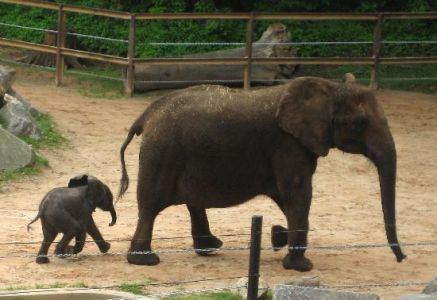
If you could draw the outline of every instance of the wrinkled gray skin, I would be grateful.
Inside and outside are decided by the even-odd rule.
[[[250,92],[233,90],[218,86],[202,86],[185,89],[165,96],[150,105],[146,110],[133,124],[121,149],[122,173],[119,196],[123,195],[129,185],[124,160],[124,151],[134,135],[142,135],[143,139],[140,150],[137,195],[139,218],[128,256],[128,261],[134,264],[153,265],[159,263],[159,257],[154,253],[137,253],[143,251],[151,251],[151,241],[154,221],[159,212],[171,205],[186,204],[190,213],[194,245],[198,254],[204,254],[222,245],[221,241],[210,232],[206,209],[238,205],[260,194],[268,195],[278,206],[286,216],[288,229],[281,226],[273,226],[272,242],[275,248],[289,245],[289,252],[283,260],[283,268],[307,271],[313,267],[311,261],[304,256],[309,225],[308,219],[312,196],[312,178],[316,169],[318,157],[327,155],[332,147],[346,152],[364,155],[374,163],[378,171],[381,191],[381,199],[387,238],[398,262],[406,257],[402,252],[397,239],[395,215],[396,152],[394,142],[381,106],[370,89],[349,83],[341,83],[314,77],[301,77],[283,85]]]
[[[113,196],[109,188],[103,183],[93,176],[82,175],[72,178],[69,182],[68,187],[64,187],[56,188],[47,193],[40,204],[38,215],[28,225],[28,230],[30,230],[30,225],[40,218],[41,222],[44,239],[37,256],[36,262],[40,264],[49,262],[47,255],[48,250],[58,233],[63,233],[63,237],[57,245],[54,251],[55,255],[70,254],[76,254],[82,251],[85,241],[87,232],[93,238],[102,253],[106,253],[111,245],[104,240],[93,219],[92,214],[98,206],[102,210],[111,212],[112,222],[108,225],[113,226],[116,222],[116,214],[113,202]],[[68,246],[68,244],[74,237],[76,241],[74,246]]]

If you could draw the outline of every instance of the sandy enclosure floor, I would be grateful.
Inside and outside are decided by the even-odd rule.
[[[21,78],[19,72],[14,88],[41,110],[51,114],[63,135],[70,141],[63,149],[42,151],[50,162],[50,167],[39,176],[24,178],[3,187],[0,194],[0,287],[58,283],[84,283],[89,286],[111,286],[123,283],[174,282],[211,278],[225,278],[247,275],[248,251],[224,251],[215,256],[200,257],[191,252],[161,253],[161,264],[153,267],[129,265],[124,257],[137,223],[137,209],[135,193],[138,158],[139,138],[134,139],[127,151],[126,158],[131,184],[126,196],[117,206],[118,219],[117,226],[109,227],[110,215],[101,211],[95,213],[95,219],[105,238],[119,240],[112,242],[110,253],[117,255],[93,256],[64,259],[53,258],[48,265],[38,265],[33,261],[40,244],[22,245],[4,243],[17,242],[38,242],[43,240],[39,221],[29,234],[25,225],[35,216],[38,205],[45,193],[53,187],[66,185],[70,177],[86,172],[99,177],[116,193],[120,176],[119,149],[132,122],[155,97],[115,100],[85,98],[69,87],[55,88],[49,78]],[[212,232],[223,239],[225,248],[248,247],[248,236],[224,236],[250,233],[251,216],[257,214],[264,215],[263,250],[261,254],[261,277],[271,285],[298,277],[312,274],[320,276],[323,284],[331,286],[416,281],[428,281],[437,276],[437,245],[403,247],[409,258],[399,265],[388,247],[376,248],[331,250],[309,249],[307,253],[314,263],[314,269],[306,274],[282,269],[281,261],[286,251],[274,252],[270,250],[270,226],[277,224],[286,225],[283,215],[270,199],[261,196],[246,204],[226,209],[212,209],[208,211]],[[394,91],[378,91],[378,97],[382,102],[394,135],[398,152],[398,169],[397,202],[398,232],[401,243],[416,243],[437,240],[437,96]],[[379,185],[375,168],[365,158],[332,150],[328,157],[321,159],[314,179],[313,204],[311,208],[309,242],[311,246],[386,244],[379,194]],[[173,240],[157,240],[152,244],[155,250],[191,248],[189,213],[184,206],[175,206],[162,212],[155,223],[154,238],[181,237]],[[421,292],[423,286],[400,287],[366,287],[351,290],[376,292],[384,299],[397,299],[400,294]],[[210,288],[235,284],[236,280],[223,279],[184,285],[184,289]],[[147,292],[176,290],[182,286],[146,287]],[[98,253],[97,245],[90,243],[85,246],[84,253]]]

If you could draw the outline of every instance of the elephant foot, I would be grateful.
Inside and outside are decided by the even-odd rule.
[[[271,227],[271,243],[274,251],[278,251],[282,248],[286,246],[288,242],[288,229],[284,227],[279,225],[276,225]]]
[[[311,261],[303,255],[295,255],[287,254],[284,258],[282,262],[284,268],[287,269],[293,269],[302,272],[310,271],[312,269],[313,265]]]
[[[44,264],[49,263],[50,260],[49,259],[46,255],[38,255],[36,258],[36,263],[39,264]]]
[[[75,247],[73,246],[67,245],[64,250],[64,252],[62,254],[66,255],[64,257],[66,256],[73,255],[77,253]]]
[[[141,265],[148,265],[150,266],[159,264],[160,261],[159,256],[154,253],[146,253],[148,254],[136,253],[132,250],[128,253],[127,258],[128,262],[132,264]]]
[[[111,246],[111,244],[107,242],[104,242],[98,245],[99,249],[101,252],[102,253],[107,253]]]
[[[208,236],[204,236],[195,238],[193,238],[194,242],[194,248],[197,255],[204,256],[216,252],[218,248],[219,248],[224,244],[221,240],[216,237],[212,235]]]

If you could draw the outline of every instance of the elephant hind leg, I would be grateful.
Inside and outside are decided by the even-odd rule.
[[[139,214],[139,218],[136,230],[132,239],[130,249],[127,258],[129,263],[141,265],[157,265],[160,261],[159,256],[152,252],[151,245],[154,223],[155,219],[160,212],[169,206],[175,204],[175,194],[176,182],[181,166],[181,161],[175,152],[174,145],[166,143],[162,145],[152,139],[148,141],[145,146],[143,145],[140,151],[140,164],[138,176],[137,197]]]
[[[66,247],[66,253],[69,254],[77,254],[81,252],[83,250],[86,238],[86,232],[84,231],[82,231],[75,235],[75,244],[73,247],[69,246]]]
[[[187,205],[188,209],[190,213],[192,228],[193,245],[195,252],[199,255],[207,255],[214,252],[223,245],[223,242],[211,233],[207,216],[205,209],[200,209]]]
[[[54,231],[49,228],[48,228],[47,224],[45,224],[44,220],[41,220],[42,223],[43,239],[41,246],[36,258],[36,263],[40,264],[49,263],[49,259],[47,256],[48,251],[51,244],[55,239],[58,233]]]
[[[140,215],[135,233],[132,239],[130,249],[128,253],[127,258],[128,262],[132,264],[143,265],[157,265],[160,261],[159,256],[152,252],[151,247],[151,243],[154,221],[159,212],[158,213],[148,212],[148,213]]]

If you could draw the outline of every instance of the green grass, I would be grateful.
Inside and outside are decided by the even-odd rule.
[[[32,146],[36,150],[43,148],[55,148],[60,146],[64,144],[66,140],[59,132],[56,127],[52,119],[49,115],[45,113],[41,113],[40,115],[35,117],[38,124],[38,126],[41,131],[41,139],[37,140],[29,137],[19,137],[24,141]]]
[[[91,98],[95,98],[116,99],[125,98],[124,87],[121,74],[121,69],[92,67],[85,70],[77,71],[67,71],[66,75],[72,78],[78,85],[78,92],[83,96]],[[111,78],[116,78],[121,80],[109,79]]]
[[[139,295],[145,295],[144,291],[143,290],[144,285],[140,284],[130,283],[122,283],[119,287],[121,291],[127,292]]]
[[[25,167],[15,170],[0,170],[0,186],[4,183],[12,181],[20,177],[29,176],[31,176],[39,174],[43,168],[45,168],[49,166],[48,160],[41,156],[37,155],[36,155],[34,164],[30,166]]]

